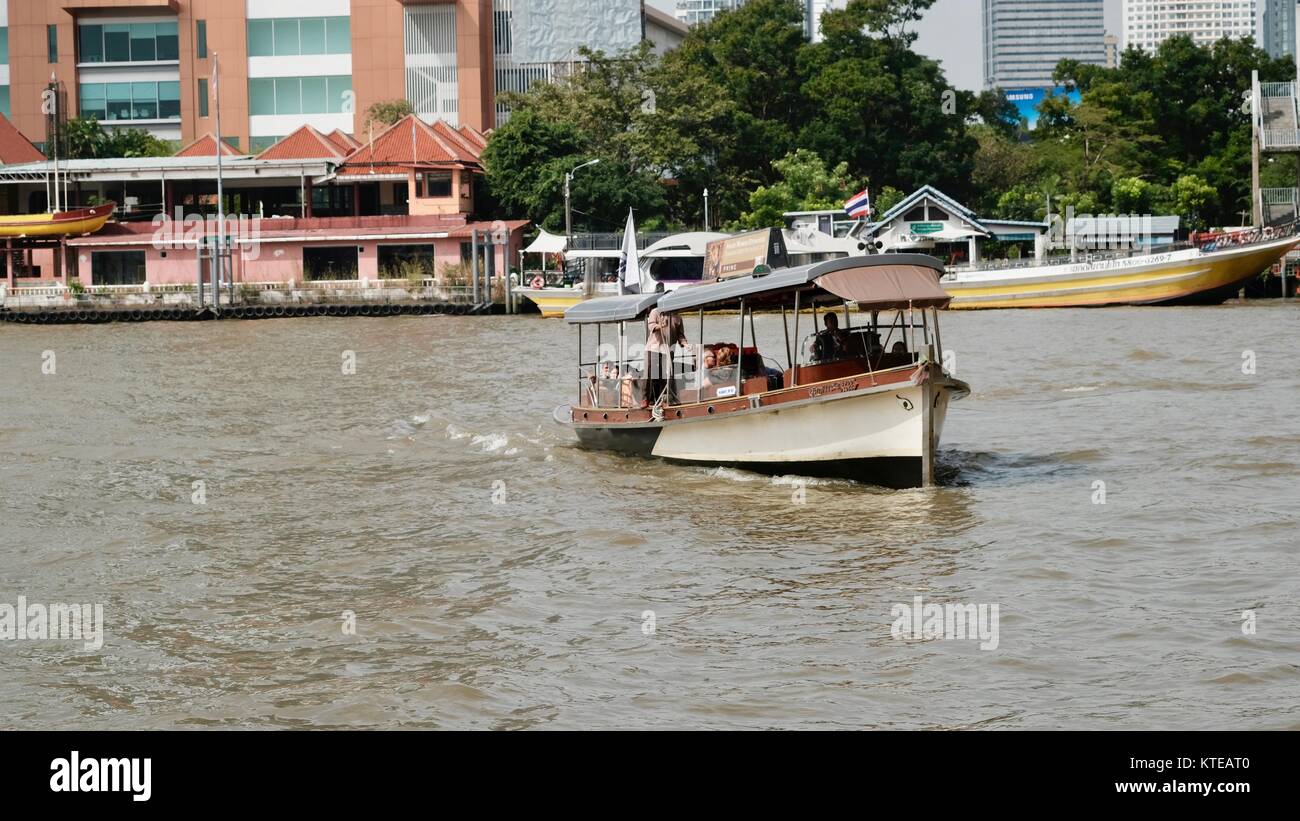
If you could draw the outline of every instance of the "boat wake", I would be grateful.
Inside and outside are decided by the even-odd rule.
[[[936,477],[941,485],[962,487],[977,485],[1016,484],[1076,474],[1105,458],[1104,452],[1092,448],[1055,454],[1018,454],[945,450],[939,451],[936,467]]]

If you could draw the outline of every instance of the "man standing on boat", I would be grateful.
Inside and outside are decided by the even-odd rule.
[[[684,351],[688,343],[682,318],[678,315],[663,314],[655,307],[647,316],[646,367],[647,390],[646,399],[653,406],[667,390],[665,404],[676,404],[676,385],[673,376],[673,348],[678,347]]]

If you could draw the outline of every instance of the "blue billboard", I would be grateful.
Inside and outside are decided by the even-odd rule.
[[[1041,88],[1009,89],[1004,91],[1006,99],[1016,107],[1023,126],[1029,130],[1036,128],[1039,116],[1038,107],[1042,102],[1050,96],[1066,96],[1072,104],[1077,105],[1081,100],[1081,93],[1076,89],[1068,91],[1063,87],[1058,86],[1054,88]]]

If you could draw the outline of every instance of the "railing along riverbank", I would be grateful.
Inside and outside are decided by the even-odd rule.
[[[222,318],[244,319],[301,316],[382,316],[416,314],[484,314],[493,312],[505,299],[505,284],[497,280],[491,292],[468,285],[440,283],[431,277],[422,280],[402,279],[238,283],[221,287],[219,300],[214,300],[211,288],[190,284],[78,286],[54,282],[17,286],[11,290],[0,283],[0,322],[43,323],[167,320],[177,321]]]

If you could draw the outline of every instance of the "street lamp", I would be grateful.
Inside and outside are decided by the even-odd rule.
[[[600,163],[600,159],[598,158],[584,163],[577,166],[570,171],[566,173],[564,181],[564,192],[566,227],[566,248],[571,244],[573,239],[572,224],[572,217],[570,203],[570,190],[573,177],[575,173],[583,168],[595,165]]]

